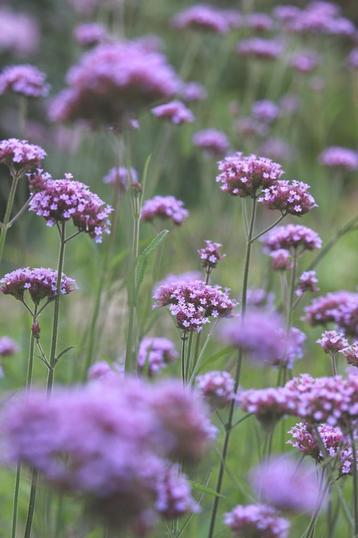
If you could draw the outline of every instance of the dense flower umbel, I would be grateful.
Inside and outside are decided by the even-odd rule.
[[[145,511],[161,512],[169,518],[194,509],[194,503],[190,496],[189,486],[184,488],[185,478],[178,480],[179,492],[174,489],[175,474],[168,475],[168,462],[165,458],[179,454],[184,457],[202,456],[210,441],[210,424],[205,410],[197,396],[181,386],[179,382],[164,383],[153,386],[138,380],[105,378],[100,382],[92,383],[88,386],[54,391],[50,398],[45,392],[35,392],[24,394],[14,400],[5,408],[2,418],[2,429],[8,460],[16,463],[21,462],[41,473],[49,482],[61,490],[83,494],[93,514],[105,520],[106,525],[121,528],[133,525]],[[185,506],[179,502],[186,500]]]
[[[267,157],[280,162],[283,161],[291,161],[295,155],[295,149],[285,140],[281,138],[277,137],[270,137],[265,140],[260,146],[259,153],[263,156]]]
[[[316,52],[312,50],[312,51],[301,52],[296,54],[292,57],[290,61],[290,65],[298,72],[302,74],[306,74],[310,73],[315,70],[319,63],[319,57]]]
[[[44,189],[47,181],[52,180],[52,176],[47,172],[40,168],[38,168],[32,172],[27,173],[27,177],[29,188],[32,193],[40,191]]]
[[[76,26],[74,30],[74,37],[76,42],[80,45],[85,47],[89,47],[97,45],[104,42],[109,39],[106,27],[104,25],[97,23],[84,23]]]
[[[193,498],[191,494],[191,488],[185,476],[180,471],[178,466],[175,465],[168,468],[159,478],[156,488],[156,501],[155,508],[164,519],[175,519],[189,513],[200,512],[200,507]]]
[[[280,180],[264,190],[258,201],[262,203],[266,207],[270,209],[278,209],[284,214],[290,214],[298,216],[302,216],[308,212],[313,208],[317,206],[313,197],[309,192],[310,186],[304,182],[295,180],[291,181],[284,180]]]
[[[249,15],[243,20],[244,25],[253,30],[259,32],[263,32],[271,30],[273,27],[273,21],[271,17],[265,13],[256,12]]]
[[[278,271],[292,270],[293,264],[292,257],[289,251],[285,249],[278,249],[273,251],[269,254],[272,260],[272,266],[273,270]]]
[[[229,405],[235,397],[234,389],[235,385],[234,379],[232,377],[227,371],[211,371],[197,377],[196,382],[198,389],[204,398],[212,408],[222,408]]]
[[[169,219],[176,225],[181,225],[189,215],[189,212],[185,209],[183,201],[177,199],[173,196],[160,196],[158,195],[144,202],[141,213],[141,219],[144,221],[151,222],[156,218],[165,219]]]
[[[137,361],[138,363],[138,369],[141,371],[147,369],[150,376],[157,374],[162,369],[166,367],[170,363],[174,361],[178,358],[178,352],[176,351],[174,343],[169,339],[161,337],[146,337],[141,342],[139,348]]]
[[[23,301],[26,290],[30,295],[34,303],[38,304],[44,298],[51,300],[55,298],[56,294],[57,272],[48,268],[33,268],[25,267],[6,274],[0,279],[0,292],[5,294],[14,296],[17,299]],[[76,284],[74,280],[63,274],[61,280],[60,294],[65,295],[72,292],[76,289]]]
[[[34,66],[30,65],[13,65],[4,68],[0,75],[0,94],[11,92],[28,97],[44,97],[48,95],[49,87],[46,81],[46,75]]]
[[[123,166],[111,168],[108,172],[103,178],[103,183],[111,184],[117,186],[121,191],[126,191],[131,183],[138,184],[139,180],[138,172],[133,167],[129,168]]]
[[[15,341],[9,337],[5,336],[1,337],[0,338],[0,356],[1,358],[8,357],[12,356],[18,352],[19,352],[19,347]]]
[[[358,367],[358,342],[354,342],[351,346],[349,346],[346,348],[341,350],[341,351],[347,360],[348,364],[352,365],[350,366]]]
[[[289,456],[276,456],[255,467],[250,474],[250,481],[257,494],[263,501],[268,503],[278,509],[290,512],[304,512],[313,513],[320,507],[322,500],[322,491],[320,486],[320,482],[313,463],[304,462],[299,465],[297,460]]]
[[[38,167],[46,156],[46,152],[39,146],[32,144],[25,140],[21,140],[14,138],[4,140],[0,141],[0,163],[16,169],[19,171],[23,171]]]
[[[191,102],[200,101],[206,99],[208,94],[206,88],[201,84],[197,82],[193,81],[192,82],[184,83],[181,86],[179,93],[182,99],[186,102]]]
[[[288,534],[290,526],[289,521],[279,516],[278,512],[270,506],[261,504],[256,504],[252,505],[237,505],[231,512],[224,514],[224,522],[232,531],[234,537],[243,538],[288,538]]]
[[[202,262],[203,267],[211,270],[216,267],[218,262],[225,257],[225,254],[221,254],[220,251],[222,244],[213,242],[206,239],[204,247],[198,250],[199,256]]]
[[[313,299],[312,303],[305,308],[305,319],[312,325],[325,325],[329,323],[335,323],[342,329],[349,334],[358,334],[358,293],[342,291],[328,293],[325,295]]]
[[[109,217],[113,209],[108,205],[95,194],[91,192],[88,186],[80,182],[72,180],[72,174],[66,174],[64,179],[54,180],[48,181],[44,184],[44,188],[33,196],[30,202],[29,209],[39,216],[43,217],[49,226],[53,226],[57,222],[67,221],[72,219],[74,225],[81,231],[88,233],[90,237],[97,242],[101,242],[103,233],[109,233],[110,229],[110,222]]]
[[[36,19],[28,15],[28,14],[10,10],[8,7],[0,7],[0,52],[10,52],[20,56],[29,55],[37,50],[39,43],[39,29]]]
[[[267,123],[271,123],[277,119],[279,115],[279,108],[274,102],[267,100],[262,100],[254,103],[252,107],[252,114],[257,120],[262,121]]]
[[[185,331],[191,331],[200,332],[204,324],[208,323],[211,317],[215,318],[228,316],[231,314],[235,304],[230,298],[227,292],[220,287],[208,285],[198,279],[194,281],[176,281],[167,284],[163,284],[156,289],[153,297],[155,308],[169,306],[170,313],[175,316],[178,327]]]
[[[290,250],[312,250],[321,248],[322,242],[318,234],[313,230],[305,226],[289,224],[288,225],[275,228],[264,237],[263,242],[266,250],[270,252],[280,249]]]
[[[126,117],[134,115],[140,109],[158,100],[167,99],[173,96],[179,89],[180,83],[174,71],[168,64],[164,55],[158,52],[148,51],[145,46],[135,42],[125,42],[101,45],[83,55],[79,63],[70,70],[67,77],[69,88],[58,95],[51,107],[50,114],[55,121],[71,121],[81,119],[97,124],[121,124]]]
[[[268,187],[278,180],[283,172],[280,165],[266,158],[257,156],[253,154],[245,156],[240,152],[228,156],[223,160],[218,163],[219,173],[216,180],[220,185],[221,190],[236,196],[244,197],[249,196],[256,196],[258,190]]]
[[[195,146],[201,149],[206,153],[213,156],[219,157],[225,154],[225,153],[229,148],[230,144],[228,139],[224,132],[214,129],[204,129],[206,130],[199,131],[194,134],[192,139]]]
[[[296,296],[302,296],[304,293],[309,292],[313,293],[319,291],[318,282],[316,271],[312,270],[310,271],[306,271],[301,274],[298,281],[296,292]]]
[[[348,340],[345,337],[343,332],[339,331],[332,330],[328,330],[323,332],[320,338],[316,341],[322,348],[326,352],[324,353],[333,354],[338,352],[349,346]]]
[[[282,44],[278,41],[272,39],[252,38],[248,38],[240,41],[237,46],[237,50],[240,55],[243,56],[251,57],[262,60],[274,60],[278,58],[283,52],[283,48]]]
[[[348,171],[353,171],[358,169],[358,152],[348,148],[335,146],[327,148],[320,154],[319,159],[322,164],[329,167],[340,169]]]
[[[175,125],[179,125],[185,123],[190,123],[194,121],[194,117],[191,111],[181,102],[176,100],[177,101],[172,101],[165,104],[156,106],[157,107],[152,108],[152,112],[155,117],[168,120]]]
[[[281,418],[288,413],[289,405],[289,394],[283,386],[278,388],[251,389],[245,390],[240,390],[238,396],[238,405],[245,411],[249,413],[253,413],[263,426],[264,427],[269,429]]]
[[[221,11],[208,5],[202,5],[198,4],[190,7],[177,14],[172,20],[172,25],[176,28],[180,29],[189,28],[197,30],[202,30],[217,33],[223,33],[229,31],[229,25],[224,13]]]

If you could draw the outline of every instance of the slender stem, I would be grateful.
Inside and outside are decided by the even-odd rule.
[[[223,447],[216,487],[216,495],[213,504],[209,529],[208,538],[213,538],[214,534],[216,520],[224,474],[227,455],[229,446],[230,436],[232,430],[235,406],[235,399],[233,399],[230,406]],[[242,289],[241,308],[241,313],[243,319],[246,312],[247,294],[248,280],[250,264],[252,241],[256,216],[257,201],[255,196],[252,200],[252,208],[250,224],[247,240]],[[236,367],[234,391],[236,395],[239,385],[242,361],[243,357],[242,349],[240,349],[238,353],[238,358]]]
[[[26,525],[25,529],[24,538],[30,538],[34,512],[35,507],[36,495],[38,476],[37,471],[33,470],[32,473],[32,477],[30,495]]]
[[[253,242],[268,232],[272,229],[277,225],[285,218],[286,214],[282,214],[281,216],[268,227],[264,230],[256,235],[251,239],[251,242]]]
[[[181,339],[182,344],[181,345],[181,354],[180,358],[181,366],[181,372],[182,380],[183,384],[185,384],[186,378],[186,367],[185,358],[186,346],[186,342],[188,338],[186,333],[184,331],[181,337]]]
[[[4,219],[2,223],[0,237],[0,265],[1,267],[6,240],[7,233],[9,228],[9,224],[11,217],[13,207],[17,188],[19,181],[21,177],[21,174],[14,172],[16,171],[11,171],[11,175],[12,179],[10,190],[5,211]]]
[[[21,471],[21,465],[19,462],[17,465],[16,472],[15,486],[14,490],[13,505],[12,529],[11,538],[16,538],[17,513],[18,511],[18,502],[20,485]]]
[[[337,354],[333,353],[331,355],[332,371],[334,376],[338,375],[337,374],[337,366],[336,355]]]
[[[38,305],[35,305],[34,311],[33,313],[31,330],[30,343],[29,349],[28,366],[27,374],[26,387],[28,389],[30,388],[32,381],[33,364],[34,352],[35,342],[36,338],[35,337],[32,329],[37,320],[38,310]]]
[[[351,426],[349,432],[351,441],[352,455],[352,469],[353,491],[353,503],[354,525],[354,538],[358,538],[358,476],[357,455],[356,444],[355,442],[353,429]]]
[[[60,299],[61,285],[64,262],[65,246],[65,234],[66,222],[64,221],[60,223],[60,245],[58,261],[57,272],[56,295],[54,302],[54,309],[52,329],[52,334],[50,354],[49,361],[50,367],[48,371],[47,390],[51,394],[54,380],[54,373],[56,365],[56,353],[58,334]]]
[[[9,222],[8,224],[8,228],[11,228],[15,223],[22,215],[25,212],[29,205],[31,200],[31,195],[21,208],[16,214]]]
[[[190,370],[191,362],[191,354],[193,338],[193,332],[190,332],[188,344],[188,348],[186,360],[185,371],[185,379],[186,383],[188,382]]]
[[[287,316],[287,332],[289,332],[292,324],[292,318],[294,302],[295,286],[296,282],[297,262],[297,253],[295,249],[293,256],[293,266],[291,271],[291,275],[289,293],[289,300]]]

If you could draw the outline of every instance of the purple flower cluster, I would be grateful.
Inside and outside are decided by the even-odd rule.
[[[218,262],[226,256],[220,253],[220,250],[223,244],[213,242],[206,239],[204,247],[198,250],[199,256],[202,262],[203,267],[211,270],[216,267]]]
[[[316,341],[322,348],[324,352],[330,354],[334,354],[348,347],[349,344],[347,339],[345,337],[343,332],[339,331],[332,330],[328,330],[323,332],[320,338]]]
[[[278,512],[270,506],[261,504],[255,504],[253,505],[238,505],[230,512],[225,514],[224,519],[225,524],[230,528],[234,536],[240,538],[248,537],[257,538],[288,538],[288,534],[290,526],[289,521],[279,516]]]
[[[74,30],[74,37],[76,42],[80,45],[84,47],[92,47],[100,44],[108,40],[109,38],[106,27],[104,25],[97,23],[84,23],[76,26]]]
[[[190,213],[185,209],[183,201],[177,199],[173,196],[156,196],[151,199],[145,201],[142,208],[141,214],[141,218],[143,221],[150,222],[156,218],[165,219],[169,219],[176,225],[181,225],[186,220]]]
[[[315,51],[308,51],[304,52],[297,53],[290,59],[290,65],[298,72],[302,74],[308,74],[315,70],[319,63],[319,57]]]
[[[215,180],[219,183],[222,191],[239,197],[255,196],[258,190],[269,186],[276,182],[282,176],[283,171],[280,165],[266,158],[257,156],[253,154],[246,156],[239,152],[228,156],[218,164],[219,170],[219,174]]]
[[[250,474],[250,481],[253,488],[263,501],[268,503],[274,507],[284,511],[300,513],[314,513],[324,502],[322,490],[320,486],[320,482],[314,464],[306,462],[299,465],[297,460],[289,456],[276,456],[255,467]]]
[[[27,97],[47,97],[50,88],[46,82],[46,76],[42,71],[31,65],[12,65],[4,68],[0,75],[0,94],[12,92]]]
[[[169,306],[170,313],[175,317],[178,327],[184,331],[189,331],[200,332],[204,324],[208,323],[211,317],[216,318],[229,316],[231,314],[235,304],[230,298],[227,292],[218,286],[211,286],[199,280],[189,281],[179,281],[163,284],[156,289],[153,296],[154,302],[154,308]]]
[[[4,275],[0,281],[0,292],[6,295],[11,295],[20,301],[24,301],[24,297],[26,290],[30,295],[35,305],[45,298],[49,300],[55,299],[57,287],[57,272],[48,268],[32,268],[27,267],[18,269]],[[72,279],[63,274],[61,279],[60,294],[65,295],[70,293],[76,289],[76,282]]]
[[[317,207],[314,197],[309,192],[310,186],[304,182],[295,180],[291,181],[283,180],[279,180],[264,190],[258,201],[262,203],[266,207],[270,209],[278,209],[284,214],[290,214],[298,216],[301,216],[305,214],[315,207]]]
[[[305,320],[312,325],[325,325],[329,323],[334,323],[348,335],[358,336],[358,293],[342,291],[328,293],[320,297],[315,298],[310,305],[305,308]]]
[[[243,39],[237,44],[237,51],[241,56],[245,56],[251,58],[255,58],[261,60],[275,60],[281,55],[283,51],[283,47],[281,42],[273,39],[253,38],[249,38]]]
[[[20,56],[29,55],[37,50],[39,43],[39,28],[36,19],[25,13],[14,11],[5,6],[0,8],[0,51],[5,52],[11,52]]]
[[[28,182],[29,188],[32,193],[40,191],[44,189],[46,182],[52,180],[52,176],[47,172],[41,168],[37,168],[37,169],[33,171],[26,174]]]
[[[73,224],[77,227],[79,231],[88,233],[91,238],[100,243],[104,233],[109,233],[110,229],[110,222],[109,217],[113,209],[108,205],[95,194],[91,192],[88,186],[80,182],[72,180],[72,174],[66,174],[64,179],[52,180],[45,182],[43,189],[35,194],[32,198],[29,205],[29,209],[39,216],[43,217],[49,226],[53,226],[57,222],[67,221],[72,219]]]
[[[122,166],[111,168],[108,172],[103,178],[103,182],[109,184],[116,186],[122,191],[126,191],[129,187],[130,184],[138,184],[139,182],[138,172],[133,167],[129,168]]]
[[[270,430],[275,423],[285,415],[288,414],[288,398],[287,391],[282,387],[277,388],[251,389],[239,391],[238,398],[237,398],[239,406],[245,411],[249,413],[253,413],[265,429]]]
[[[47,481],[60,490],[82,494],[91,512],[105,520],[106,524],[120,529],[138,524],[150,513],[153,520],[158,513],[168,519],[177,517],[191,511],[197,511],[197,505],[191,496],[190,487],[184,475],[180,475],[177,467],[170,467],[170,460],[189,461],[203,455],[211,441],[213,430],[202,402],[194,392],[182,387],[179,382],[168,382],[152,386],[142,381],[128,378],[124,380],[103,378],[101,382],[78,388],[55,390],[50,397],[44,392],[38,391],[21,395],[4,408],[2,415],[2,428],[8,461],[25,464],[43,475]]]
[[[279,114],[279,107],[273,102],[269,100],[262,100],[254,103],[252,107],[252,111],[253,117],[257,119],[258,121],[262,121],[268,123],[272,123],[278,118]]]
[[[340,15],[340,8],[335,4],[327,2],[316,1],[308,4],[306,8],[300,9],[293,7],[290,15],[287,10],[286,14],[282,12],[278,12],[281,18],[285,22],[286,28],[290,31],[303,34],[317,34],[338,35],[348,37],[353,37],[356,31],[354,24],[349,19],[345,18]]]
[[[341,169],[347,171],[353,171],[358,169],[358,152],[344,147],[333,146],[328,148],[327,148],[320,154],[319,159],[322,164],[329,167],[334,168]]]
[[[180,101],[175,100],[152,108],[152,112],[155,117],[162,119],[168,120],[175,125],[180,125],[186,123],[190,123],[194,121],[194,117],[191,111]]]
[[[230,144],[228,139],[225,133],[215,129],[204,129],[206,130],[199,131],[194,134],[192,139],[195,146],[203,150],[207,154],[211,156],[219,157],[225,154],[229,148]]]
[[[296,291],[296,295],[300,297],[305,293],[308,292],[314,293],[319,291],[318,284],[318,279],[315,270],[306,271],[301,274],[299,278]]]
[[[226,33],[229,29],[229,24],[224,12],[208,5],[194,5],[178,13],[172,20],[172,25],[178,29],[189,29],[207,31],[217,33]]]
[[[293,263],[291,254],[288,250],[280,248],[269,253],[272,260],[272,266],[273,270],[278,271],[287,271],[293,269]]]
[[[196,382],[198,390],[213,409],[227,407],[235,397],[235,382],[231,375],[225,371],[211,371],[196,377]]]
[[[178,354],[172,341],[166,338],[160,337],[146,337],[141,342],[139,348],[137,362],[139,371],[143,371],[146,367],[150,377],[156,374],[170,363],[174,361],[178,358]]]
[[[280,162],[284,161],[290,162],[295,155],[294,148],[285,140],[281,138],[277,137],[270,137],[265,140],[261,145],[259,151],[261,155]]]
[[[356,368],[358,367],[358,342],[356,341],[351,345],[346,348],[341,350],[341,351],[347,360],[347,363]]]
[[[278,227],[270,232],[264,237],[263,242],[265,249],[270,252],[280,249],[292,251],[300,249],[303,251],[308,250],[312,250],[321,248],[322,242],[318,234],[313,230],[305,226],[289,224],[285,226]]]
[[[260,122],[256,119],[249,116],[239,118],[237,122],[236,121],[236,126],[237,130],[241,136],[246,137],[263,137],[267,135],[269,131],[269,127],[267,123]]]
[[[19,352],[19,347],[15,341],[9,337],[5,336],[1,337],[0,338],[0,356],[1,358],[5,358],[10,357]]]
[[[51,105],[50,115],[54,121],[72,121],[82,119],[97,124],[121,124],[125,118],[132,117],[142,106],[147,106],[156,101],[172,97],[180,89],[180,82],[174,71],[168,64],[164,55],[158,52],[148,51],[141,43],[131,42],[100,45],[82,56],[79,63],[70,69],[67,78],[69,88],[60,93]]]
[[[193,81],[192,82],[184,83],[181,86],[180,91],[180,95],[182,99],[186,102],[194,102],[203,100],[207,98],[207,91],[205,87],[201,84],[197,82]]]
[[[14,138],[4,140],[0,141],[0,163],[4,164],[19,171],[23,171],[38,167],[46,155],[46,152],[39,146],[32,144],[25,140],[21,140]]]
[[[272,306],[274,295],[265,291],[264,289],[260,288],[249,288],[247,291],[247,305],[254,307],[261,307],[265,306],[269,307]]]
[[[255,12],[245,17],[243,22],[245,26],[257,32],[264,32],[272,30],[274,25],[273,19],[265,13]]]
[[[350,69],[358,69],[358,47],[357,47],[352,50],[351,51],[348,56],[346,61],[347,65]]]

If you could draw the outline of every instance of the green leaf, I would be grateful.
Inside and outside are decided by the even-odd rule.
[[[136,285],[138,290],[141,284],[144,277],[145,271],[148,265],[149,257],[159,246],[163,241],[169,232],[169,230],[162,230],[158,235],[153,238],[149,244],[143,251],[139,256],[137,262],[137,274]]]
[[[191,486],[193,490],[196,490],[207,494],[212,496],[224,498],[224,496],[220,494],[217,493],[214,489],[204,486],[199,483],[192,481],[190,481]]]
[[[203,370],[203,367],[207,366],[207,365],[215,362],[221,358],[227,355],[229,355],[232,350],[232,348],[230,347],[226,347],[220,351],[212,355],[211,355],[203,360],[198,371],[199,372]]]

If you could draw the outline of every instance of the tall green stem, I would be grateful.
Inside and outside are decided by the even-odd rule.
[[[213,504],[210,523],[208,538],[213,538],[222,485],[231,432],[232,430],[235,406],[235,399],[233,399],[230,406],[228,419],[225,430],[225,435],[220,464],[216,487],[216,495]],[[241,315],[243,319],[246,313],[247,297],[247,290],[251,255],[252,241],[256,216],[256,209],[257,203],[255,196],[252,200],[252,208],[250,224],[246,245],[246,252],[242,287],[241,310]],[[241,368],[243,356],[242,349],[240,349],[238,353],[238,357],[235,376],[235,395],[238,389],[240,380]]]
[[[54,380],[54,373],[57,361],[56,356],[56,352],[58,335],[59,317],[60,303],[61,285],[64,262],[65,247],[66,241],[65,232],[66,226],[66,222],[64,221],[59,224],[60,238],[60,245],[57,270],[56,295],[54,302],[54,308],[52,330],[52,335],[49,362],[50,367],[48,371],[47,388],[48,393],[51,393]]]
[[[353,491],[353,503],[354,525],[354,538],[358,538],[358,476],[357,453],[356,444],[353,431],[353,426],[350,429],[350,436],[352,452],[352,469]]]
[[[5,211],[4,219],[1,224],[0,243],[0,265],[1,267],[3,257],[6,240],[7,233],[8,231],[16,193],[18,184],[21,177],[21,174],[14,171],[11,172],[12,180],[9,195]]]

